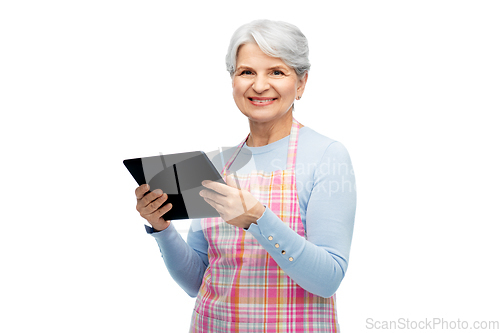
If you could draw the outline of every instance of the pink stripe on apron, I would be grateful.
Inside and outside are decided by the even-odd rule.
[[[339,332],[335,302],[335,295],[329,298],[323,298],[305,290],[288,277],[251,233],[227,223],[220,218],[208,218],[201,221],[201,225],[208,244],[209,265],[206,270],[196,301],[191,323],[190,333],[226,333],[230,332],[251,333]],[[277,170],[273,172],[255,171],[248,174],[236,174],[241,189],[247,189],[254,197],[271,210],[285,223],[302,237],[307,237],[301,220],[295,173],[295,164],[298,140],[299,124],[293,119],[289,142],[286,170]],[[225,180],[229,168],[249,136],[247,136],[240,144],[223,169],[222,174]],[[286,251],[283,256],[287,257]]]

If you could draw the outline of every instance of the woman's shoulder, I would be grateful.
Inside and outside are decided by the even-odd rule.
[[[314,178],[316,182],[323,181],[325,182],[338,181],[336,177],[348,175],[352,175],[352,165],[350,156],[344,145],[340,142],[317,132],[309,128],[299,142],[297,154],[297,174],[306,174],[310,177]]]
[[[309,127],[305,126],[301,130],[299,138],[298,151],[308,155],[319,155],[324,156],[326,155],[331,156],[340,154],[344,155],[348,152],[342,143],[316,131]]]
[[[307,126],[305,126],[300,129],[299,136],[299,141],[302,141],[306,143],[316,142],[320,145],[325,145],[327,146],[332,143],[337,142],[337,141],[327,136],[322,134]]]

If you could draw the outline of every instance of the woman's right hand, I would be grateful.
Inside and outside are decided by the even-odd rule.
[[[167,199],[169,196],[160,189],[157,189],[147,194],[150,188],[148,184],[144,184],[136,188],[135,193],[137,200],[137,204],[136,208],[142,217],[147,220],[156,231],[161,231],[167,228],[170,224],[170,220],[165,221],[162,216],[172,208],[172,204],[170,203],[162,207],[161,206]]]

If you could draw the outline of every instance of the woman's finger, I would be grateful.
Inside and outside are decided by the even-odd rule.
[[[149,187],[150,188],[148,184],[144,184],[136,188],[135,193],[137,200],[139,200],[143,198],[145,194],[149,191]]]
[[[154,212],[161,207],[162,204],[168,199],[168,195],[164,193],[161,195],[155,200],[153,201],[143,209],[143,213],[146,215],[152,214]]]
[[[163,192],[161,189],[157,189],[153,191],[145,195],[145,196],[138,200],[136,208],[139,212],[142,212],[143,208],[147,206],[153,201],[155,200],[163,194]]]
[[[150,215],[150,220],[149,218],[147,219],[151,222],[149,223],[154,223],[160,221],[160,219],[163,219],[165,221],[162,217],[162,216],[172,208],[172,203],[168,203],[168,204],[155,211]]]
[[[199,193],[202,197],[207,198],[219,204],[223,204],[226,197],[216,192],[209,190],[205,190],[207,189],[200,191],[200,193]]]
[[[215,209],[220,213],[224,210],[224,206],[210,199],[205,197],[205,201],[208,203]]]
[[[223,184],[213,181],[208,181],[206,180],[202,182],[203,186],[225,196],[231,195],[236,189],[233,188],[227,185]]]
[[[236,179],[233,175],[229,175],[226,179],[226,184],[229,186],[233,188],[240,189],[239,185],[237,183]]]

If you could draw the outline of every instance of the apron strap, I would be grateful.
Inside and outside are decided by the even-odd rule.
[[[294,117],[293,120],[293,124],[292,122],[291,132],[289,137],[289,141],[287,157],[287,164],[286,169],[295,169],[296,155],[298,145],[299,125],[299,124]]]

